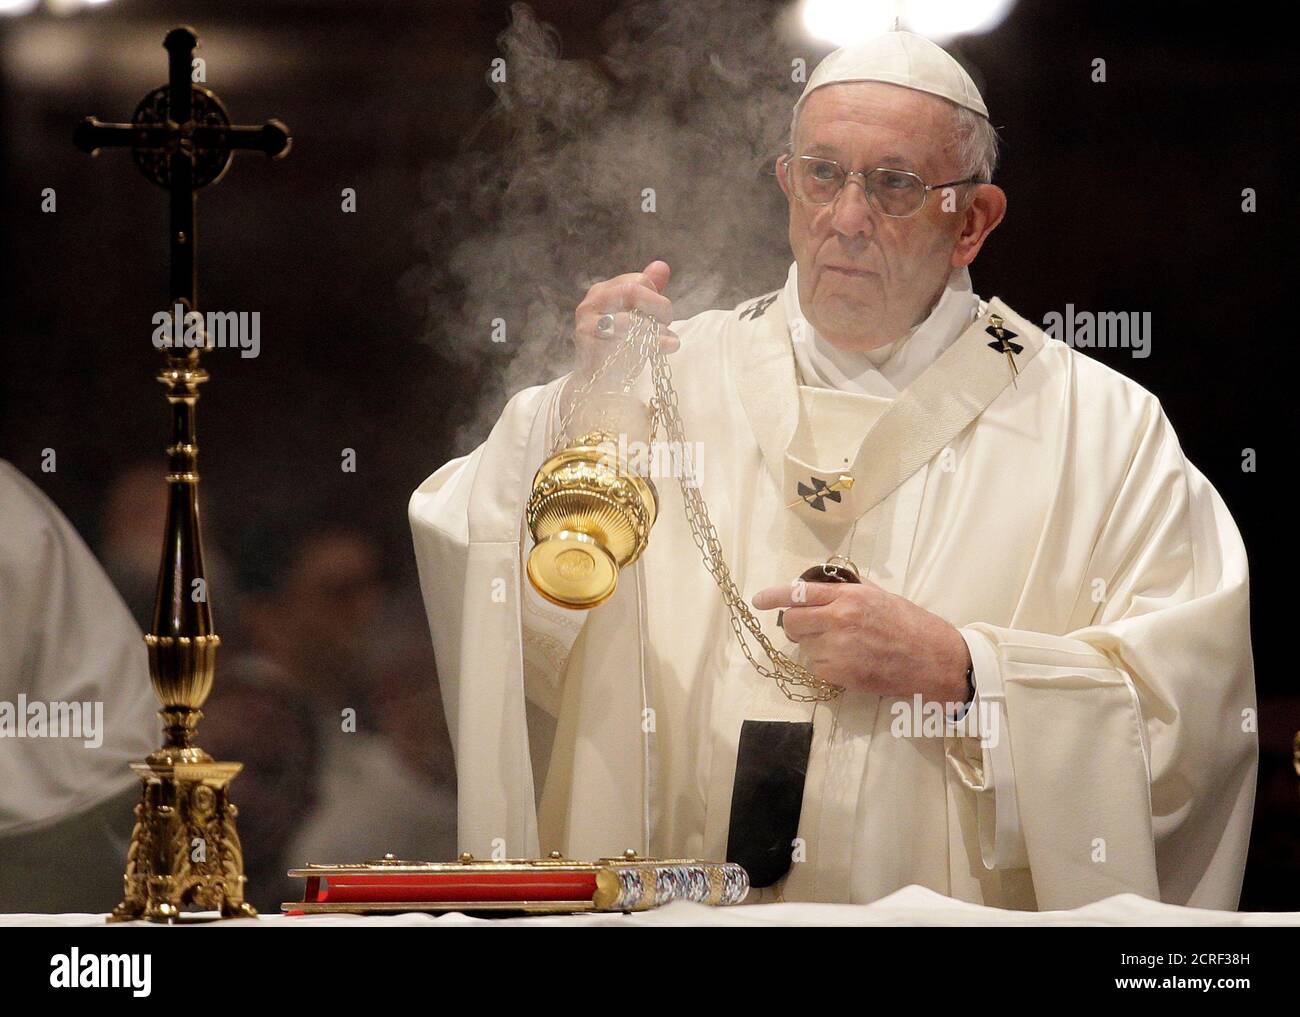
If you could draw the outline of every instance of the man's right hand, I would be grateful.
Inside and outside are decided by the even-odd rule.
[[[661,322],[660,347],[667,354],[679,349],[680,340],[668,327],[673,320],[672,303],[664,294],[671,272],[670,266],[662,261],[653,261],[642,272],[625,274],[593,285],[576,309],[574,339],[577,358],[575,377],[588,379],[609,357],[619,343],[626,338],[631,325],[630,310],[637,308]],[[597,322],[605,314],[613,315],[613,329],[607,333],[599,333],[596,329]]]

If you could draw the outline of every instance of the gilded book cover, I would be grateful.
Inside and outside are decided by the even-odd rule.
[[[386,857],[379,861],[344,865],[311,865],[290,871],[289,876],[306,878],[303,900],[281,905],[286,914],[435,912],[458,911],[553,913],[644,911],[680,899],[715,907],[742,903],[749,889],[748,875],[740,865],[692,860],[640,858],[630,852],[623,857],[581,862],[554,856],[544,859],[481,861],[467,855],[454,862],[412,862]]]

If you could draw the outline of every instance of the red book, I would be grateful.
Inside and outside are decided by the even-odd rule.
[[[739,904],[750,887],[744,869],[733,863],[645,859],[630,855],[583,863],[561,858],[478,861],[469,856],[449,863],[410,862],[393,859],[350,865],[313,865],[289,871],[289,876],[306,878],[303,901],[281,905],[287,914],[336,913],[387,913],[413,911],[515,911],[538,913],[645,910],[678,899],[716,906]]]

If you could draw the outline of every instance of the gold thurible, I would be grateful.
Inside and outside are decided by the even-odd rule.
[[[536,473],[524,517],[535,544],[527,557],[526,570],[530,583],[545,600],[569,609],[591,609],[607,601],[617,589],[619,570],[635,562],[645,550],[660,507],[654,482],[632,469],[626,454],[630,442],[653,441],[657,413],[631,391],[653,348],[657,348],[658,333],[639,318],[627,337],[575,392],[549,454]],[[616,368],[622,368],[621,383],[609,377]]]
[[[619,571],[637,560],[645,549],[659,509],[658,494],[652,481],[628,469],[628,464],[619,459],[615,433],[594,429],[549,457],[537,471],[526,508],[526,521],[535,542],[526,563],[528,577],[534,587],[547,601],[572,609],[588,609],[605,602],[616,591]]]

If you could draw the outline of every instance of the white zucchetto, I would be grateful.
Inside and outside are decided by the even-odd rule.
[[[824,58],[815,69],[794,108],[798,110],[814,90],[829,84],[860,81],[876,81],[894,84],[939,96],[986,117],[988,110],[973,80],[957,61],[941,47],[922,36],[904,31],[891,31],[836,50]]]

